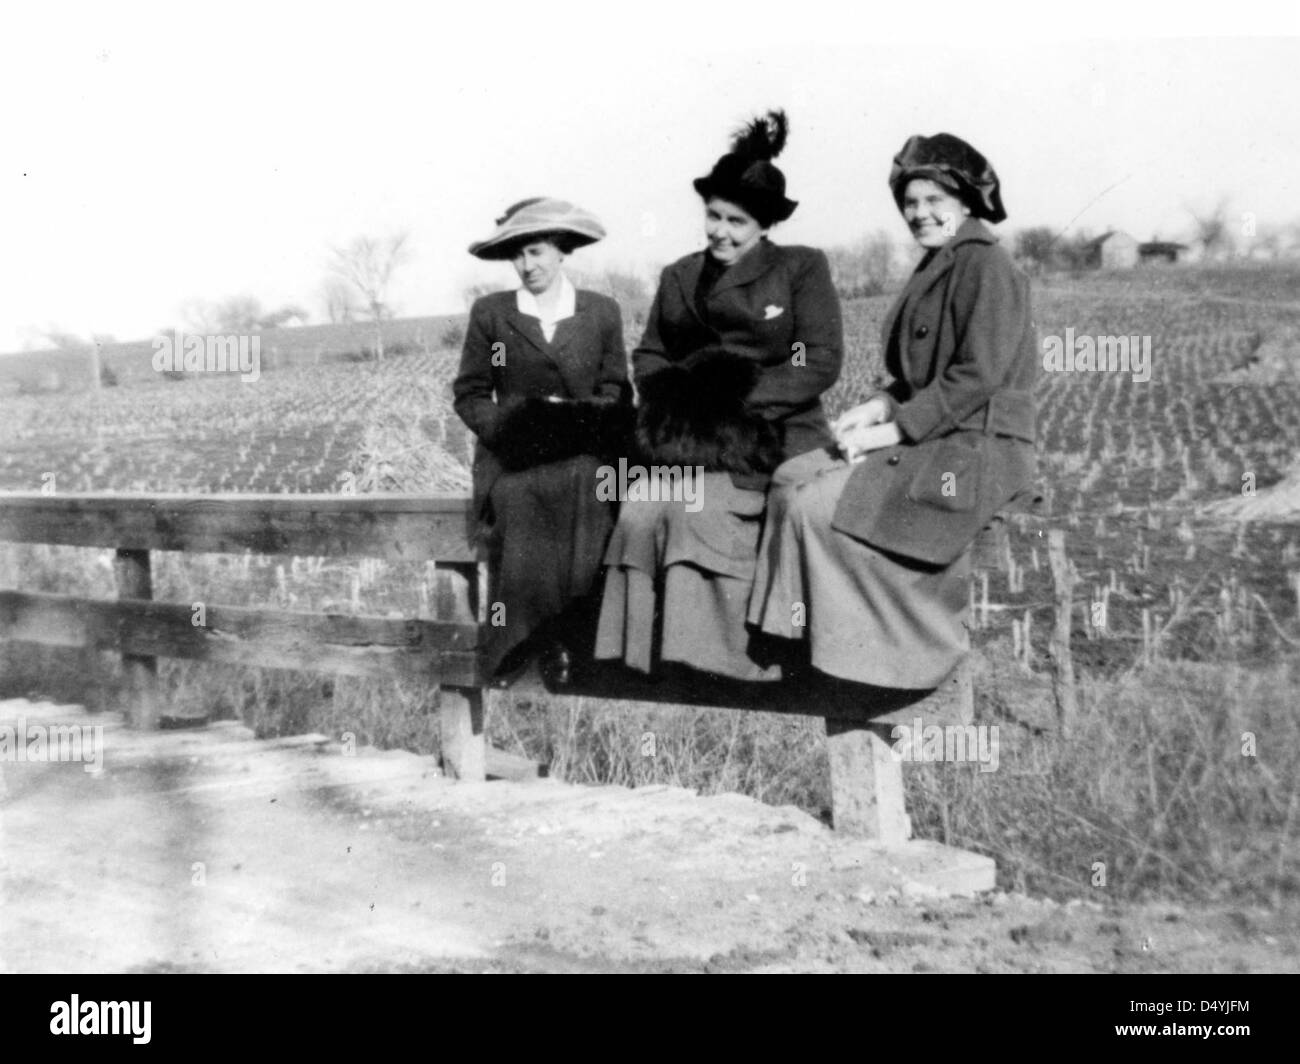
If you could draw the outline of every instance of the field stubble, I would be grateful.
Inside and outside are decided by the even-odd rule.
[[[1053,516],[1019,522],[1010,530],[1007,571],[975,574],[971,623],[981,672],[977,709],[981,722],[998,724],[1003,746],[999,771],[982,775],[974,765],[911,765],[905,773],[916,833],[994,855],[1006,885],[1056,896],[1276,898],[1296,887],[1300,722],[1294,710],[1300,528],[1207,523],[1196,516],[1201,503],[1280,482],[1300,445],[1300,392],[1286,357],[1300,322],[1295,304],[1251,301],[1225,280],[1219,297],[1185,281],[1134,286],[1103,279],[1040,285],[1035,298],[1039,334],[1152,335],[1153,378],[1141,384],[1122,374],[1044,374],[1040,382],[1040,468]],[[75,397],[7,400],[0,435],[0,488],[36,491],[52,472],[59,490],[286,491],[388,490],[466,492],[471,439],[451,412],[448,391],[456,354],[448,352],[266,375],[256,386],[227,381],[152,384]],[[705,792],[736,791],[825,814],[829,791],[817,719],[581,700],[526,700],[505,694],[488,723],[495,744],[550,763],[555,774],[576,782],[683,785]],[[423,752],[437,750],[431,693],[380,683],[174,662],[161,664],[177,716],[241,717],[266,735],[315,730]],[[434,574],[426,567],[378,563],[157,553],[156,597],[401,616],[427,616]],[[1045,671],[1052,598],[1044,544],[1047,526],[1064,527],[1079,580],[1073,627],[1081,697],[1080,729],[1067,740],[1055,732]],[[108,659],[0,647],[4,692],[112,702],[116,665]],[[112,597],[108,552],[0,545],[0,585]],[[835,414],[883,382],[878,333],[887,298],[847,304],[848,363],[827,404]],[[1258,744],[1255,757],[1241,755],[1247,734]]]

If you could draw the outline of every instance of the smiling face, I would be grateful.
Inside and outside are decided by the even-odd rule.
[[[754,217],[738,205],[715,196],[708,199],[705,204],[705,226],[710,254],[722,264],[731,265],[759,243],[766,231]]]
[[[519,246],[510,260],[525,288],[534,295],[540,295],[546,292],[558,281],[565,255],[551,239],[540,238]]]
[[[932,249],[941,247],[949,241],[970,212],[969,208],[951,191],[929,179],[913,178],[905,187],[902,199],[902,214],[914,237],[923,248]]]

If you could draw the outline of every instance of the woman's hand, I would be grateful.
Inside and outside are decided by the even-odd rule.
[[[843,434],[836,434],[841,451],[850,462],[857,461],[869,452],[902,443],[903,436],[896,422],[887,421],[877,424],[857,425]]]
[[[884,396],[876,396],[842,414],[832,426],[832,431],[840,450],[848,457],[876,447],[863,447],[863,442],[875,439],[872,435],[863,435],[867,429],[889,422],[891,411],[890,400]]]
[[[845,433],[864,427],[880,424],[889,420],[891,409],[889,399],[883,396],[875,396],[846,412],[838,418],[832,430],[838,440]]]

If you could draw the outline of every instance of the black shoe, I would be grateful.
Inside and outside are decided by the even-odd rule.
[[[502,689],[510,687],[525,674],[533,663],[534,650],[531,646],[523,645],[509,652],[495,670],[489,684],[493,688]]]
[[[573,652],[563,643],[557,640],[549,644],[544,650],[540,661],[542,677],[547,687],[553,689],[567,687],[573,683],[575,666]]]

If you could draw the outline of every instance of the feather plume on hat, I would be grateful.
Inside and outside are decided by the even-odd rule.
[[[783,109],[773,109],[735,130],[731,142],[731,150],[717,161],[710,173],[693,181],[695,189],[706,201],[714,196],[736,203],[753,215],[763,228],[788,219],[798,204],[785,196],[785,176],[772,162],[785,148],[789,130],[788,120]]]
[[[732,153],[756,160],[769,161],[779,156],[785,146],[789,130],[788,120],[784,110],[776,109],[755,118],[735,132],[732,139]]]

